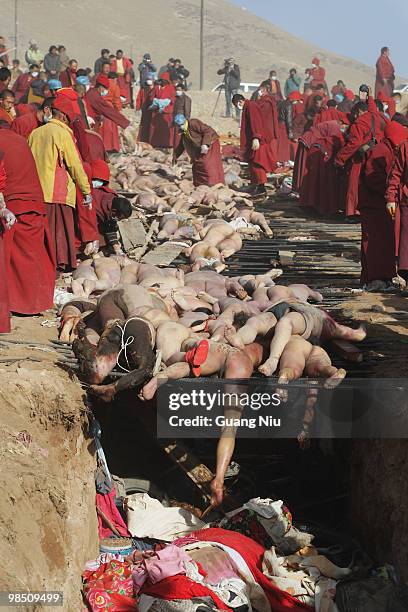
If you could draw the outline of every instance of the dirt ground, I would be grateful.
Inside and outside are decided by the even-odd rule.
[[[64,610],[81,610],[81,574],[85,562],[98,554],[97,524],[94,501],[95,497],[94,478],[95,461],[93,444],[87,435],[87,413],[82,389],[68,374],[55,365],[56,353],[50,349],[7,346],[2,341],[5,337],[47,343],[49,338],[57,336],[56,328],[41,327],[44,317],[13,317],[13,333],[9,336],[0,336],[0,462],[2,467],[0,478],[2,493],[0,504],[0,590],[60,590],[64,592]],[[7,364],[2,360],[19,358],[18,362]],[[50,319],[54,313],[48,312],[45,318]]]

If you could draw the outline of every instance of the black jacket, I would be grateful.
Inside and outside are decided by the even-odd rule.
[[[240,69],[238,65],[234,64],[232,68],[226,65],[221,69],[217,71],[217,75],[224,75],[224,82],[226,89],[232,90],[239,89],[241,81],[240,73]]]
[[[286,126],[286,129],[289,139],[293,139],[293,110],[291,102],[288,100],[283,100],[278,105],[279,121],[284,122]]]

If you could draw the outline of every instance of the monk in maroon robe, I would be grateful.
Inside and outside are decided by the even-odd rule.
[[[69,61],[67,69],[61,72],[59,76],[59,79],[61,83],[63,88],[66,87],[73,87],[76,83],[76,75],[78,67],[78,62],[74,59]]]
[[[24,73],[19,76],[14,83],[12,89],[15,95],[16,104],[23,102],[27,102],[28,95],[31,84],[34,80],[38,78],[40,69],[38,65],[31,65],[29,73]]]
[[[10,312],[9,303],[8,286],[6,282],[0,282],[0,333],[9,333],[11,329],[10,322]],[[0,279],[6,279],[6,272],[3,236],[5,231],[8,231],[2,220],[0,220]],[[4,156],[0,151],[0,193],[2,193],[6,184],[6,175],[4,165]]]
[[[92,88],[85,94],[84,99],[89,116],[95,121],[95,128],[98,130],[102,123],[104,116],[117,125],[125,129],[130,125],[130,121],[108,103],[104,99],[108,92],[110,84],[107,76],[98,74],[95,86]]]
[[[255,195],[266,193],[265,185],[267,181],[267,173],[273,172],[276,167],[276,159],[273,154],[273,150],[271,144],[277,138],[276,125],[276,118],[273,122],[272,117],[276,116],[276,102],[267,95],[263,96],[263,101],[248,101],[240,94],[235,94],[232,99],[232,103],[242,111],[241,121],[240,146],[244,159],[249,165],[251,183],[255,188]]]
[[[188,120],[180,114],[175,117],[175,123],[180,131],[181,135],[179,144],[174,151],[174,162],[185,150],[189,156],[192,163],[193,182],[194,186],[204,185],[211,186],[218,184],[224,184],[225,180],[220,146],[219,137],[215,130],[198,119],[192,119]]]
[[[396,273],[395,260],[395,241],[394,224],[386,209],[386,202],[385,195],[387,184],[387,178],[393,164],[396,151],[401,143],[408,138],[408,129],[397,122],[391,122],[386,127],[384,133],[384,139],[373,148],[368,154],[360,175],[359,196],[359,208],[362,230],[361,255],[361,283],[368,286],[375,281],[382,281],[391,286],[391,282]]]
[[[327,92],[327,87],[325,79],[326,73],[325,69],[320,66],[320,62],[319,58],[314,57],[312,61],[312,67],[310,70],[310,74],[311,78],[310,85],[312,89],[316,90],[320,87],[324,88]]]
[[[130,105],[132,101],[131,85],[132,81],[132,64],[129,58],[124,55],[122,50],[118,50],[116,53],[116,57],[112,59],[111,66],[111,71],[117,74],[117,80],[120,90],[120,94],[123,99],[123,105],[126,106]]]
[[[366,151],[382,140],[383,136],[383,120],[373,100],[370,96],[367,103],[361,101],[355,106],[356,112],[356,118],[354,122],[351,126],[346,145],[336,154],[335,163],[339,168],[344,168],[348,164],[347,173],[347,189],[345,199],[345,205],[346,216],[353,217],[358,214],[358,189],[360,172]]]
[[[174,115],[174,104],[176,96],[176,91],[174,85],[170,84],[166,81],[161,80],[154,88],[152,95],[153,99],[152,105],[148,108],[152,111],[149,141],[152,146],[156,148],[173,148],[174,142],[174,127],[173,123]],[[156,105],[155,100],[158,101]]]
[[[300,205],[311,207],[321,214],[329,215],[338,212],[338,190],[336,172],[332,162],[334,156],[344,143],[344,139],[339,121],[328,121],[315,126],[300,139],[303,145],[308,147],[304,171],[299,190],[300,196]]]
[[[394,90],[395,78],[395,70],[389,56],[389,48],[384,46],[381,50],[381,54],[376,63],[375,97],[378,98],[380,93],[386,98],[391,98]]]
[[[150,109],[154,96],[154,84],[152,79],[147,79],[145,85],[141,87],[138,93],[136,101],[136,110],[141,112],[141,117],[138,135],[138,141],[148,143],[150,142],[150,135],[152,112]]]
[[[395,236],[398,243],[398,273],[408,284],[408,139],[401,143],[397,150],[389,173],[385,197],[387,204],[387,211],[393,220],[396,218],[396,213],[399,214],[399,233]]]
[[[24,138],[28,139],[33,130],[41,126],[44,122],[44,118],[52,118],[52,113],[51,108],[52,102],[52,98],[47,98],[40,108],[36,108],[32,113],[26,113],[15,118],[12,124],[11,129]]]
[[[7,207],[18,219],[12,228],[6,231],[3,238],[10,311],[23,314],[35,314],[53,307],[53,300],[56,268],[52,253],[51,239],[49,231],[43,194],[34,159],[27,141],[10,129],[0,129],[0,152],[3,157],[6,176],[6,183],[3,193]]]

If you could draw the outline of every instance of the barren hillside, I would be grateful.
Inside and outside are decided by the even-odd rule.
[[[156,64],[161,65],[171,56],[180,56],[191,71],[193,85],[197,88],[199,67],[199,12],[200,0],[123,0],[119,3],[102,3],[97,0],[70,0],[19,0],[19,28],[18,45],[19,57],[23,57],[29,38],[36,38],[44,50],[52,43],[66,45],[69,54],[76,57],[82,65],[92,65],[101,47],[106,46],[112,50],[121,47],[138,62],[143,52],[150,51]],[[281,79],[284,79],[289,68],[295,66],[302,70],[309,64],[314,54],[318,54],[327,70],[329,84],[342,77],[350,87],[355,87],[363,81],[373,81],[373,72],[371,68],[361,63],[316,47],[276,27],[271,23],[223,0],[205,0],[205,87],[214,86],[219,80],[216,73],[224,58],[234,54],[242,67],[242,80],[257,82],[267,75],[272,66],[277,69]],[[14,0],[1,0],[0,5],[1,34],[12,40],[14,33]]]

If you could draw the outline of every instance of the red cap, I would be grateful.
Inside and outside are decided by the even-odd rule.
[[[103,159],[98,159],[91,162],[92,174],[92,179],[98,179],[109,183],[110,177],[110,170],[108,165]]]
[[[289,100],[292,101],[300,101],[302,98],[300,93],[297,89],[296,91],[291,92],[288,97]]]
[[[98,74],[98,75],[96,78],[96,86],[101,85],[107,89],[109,89],[110,83],[109,79],[106,75],[102,74]]]
[[[384,136],[390,140],[394,146],[399,146],[404,140],[408,139],[408,128],[395,121],[390,121],[386,126],[384,130]]]
[[[58,96],[52,103],[52,108],[58,110],[66,115],[71,122],[75,117],[75,113],[71,101],[67,97],[63,96]]]
[[[355,96],[354,92],[352,90],[348,89],[347,88],[344,92],[344,97],[349,100],[354,100]]]

